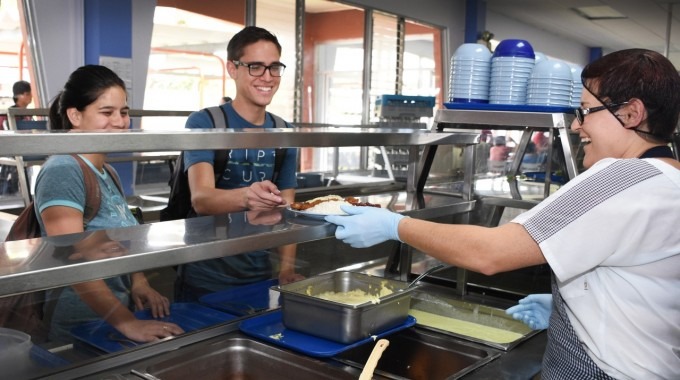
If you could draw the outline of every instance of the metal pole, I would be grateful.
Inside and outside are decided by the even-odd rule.
[[[255,26],[256,24],[256,0],[246,0],[245,17],[245,26]]]
[[[397,48],[396,55],[397,53],[396,66],[395,90],[395,94],[402,95],[403,83],[404,58],[405,46],[405,17],[398,17],[397,22]]]
[[[363,79],[362,88],[362,104],[363,108],[362,113],[362,124],[364,125],[368,124],[370,118],[369,114],[370,106],[370,91],[372,75],[372,57],[373,35],[373,10],[368,8],[365,12],[364,25],[364,44],[363,42],[364,52]]]
[[[296,63],[295,78],[293,121],[297,123],[302,122],[303,100],[303,60],[304,38],[304,22],[305,0],[296,0],[296,8],[295,43],[296,47],[295,56]],[[311,117],[308,122],[312,123]],[[311,104],[309,106],[311,110]]]
[[[371,9],[365,9],[364,26],[364,41],[363,45],[364,49],[364,59],[362,85],[362,125],[368,125],[370,118],[370,92],[372,77],[372,59],[374,26],[373,19],[374,11]],[[361,171],[367,169],[368,155],[368,147],[360,147],[359,165]]]

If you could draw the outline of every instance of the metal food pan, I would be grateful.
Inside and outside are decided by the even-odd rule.
[[[341,271],[325,274],[289,284],[271,287],[281,293],[282,316],[284,325],[288,328],[344,344],[349,344],[403,324],[407,320],[410,304],[410,293],[412,289],[407,289],[407,283],[358,273]],[[378,303],[369,302],[358,305],[351,305],[320,299],[318,295],[325,292],[346,292],[358,289],[376,295],[383,286],[394,291],[389,295],[378,298]]]
[[[439,328],[429,325],[423,320],[418,320],[417,325],[423,328],[482,344],[506,351],[510,350],[522,342],[537,334],[541,330],[533,330],[520,321],[514,320],[511,316],[506,314],[504,309],[459,299],[455,294],[443,294],[430,287],[426,289],[419,288],[412,295],[411,309],[418,310],[453,319],[472,323],[494,329],[498,329],[518,334],[516,340],[501,343],[479,338],[452,330]]]

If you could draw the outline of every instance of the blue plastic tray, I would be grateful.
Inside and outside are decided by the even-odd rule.
[[[45,368],[56,368],[68,365],[71,363],[67,360],[55,354],[54,354],[39,346],[34,344],[31,348],[30,352],[30,356],[33,362],[40,367]]]
[[[257,312],[269,309],[270,303],[270,287],[278,285],[278,279],[273,279],[252,284],[236,287],[226,290],[206,295],[199,299],[200,303],[214,309],[227,312],[236,315],[241,316],[253,314]]]
[[[237,316],[209,308],[196,303],[175,303],[170,306],[170,316],[158,320],[160,320],[177,324],[186,332],[192,331],[219,323],[237,318]],[[131,348],[143,343],[136,344],[128,340],[108,323],[103,321],[92,321],[76,327],[71,330],[72,335],[78,340],[107,353],[115,352],[127,348]],[[135,311],[136,318],[149,320],[153,319],[150,310]],[[122,342],[115,339],[125,340]]]
[[[372,336],[348,345],[324,339],[293,330],[287,329],[284,325],[282,319],[282,311],[278,311],[254,317],[244,320],[240,325],[240,330],[244,333],[253,337],[264,340],[273,344],[280,346],[315,357],[331,357],[350,349],[373,341],[410,327],[415,326],[416,320],[413,316],[409,316],[404,324],[375,335],[375,340]]]
[[[531,112],[558,113],[567,113],[572,114],[575,110],[570,107],[544,106],[520,105],[507,105],[499,104],[477,103],[444,103],[445,108],[449,109],[470,110],[497,111]]]

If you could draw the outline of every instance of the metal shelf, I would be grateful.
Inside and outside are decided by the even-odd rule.
[[[24,131],[0,131],[0,156],[49,154],[135,152],[173,151],[182,150],[262,148],[281,147],[329,147],[399,145],[403,146],[426,145],[469,145],[478,143],[478,133],[451,133],[414,129],[399,129],[348,127],[321,127],[254,129],[226,129],[159,131],[133,130],[104,132]]]
[[[436,111],[434,122],[434,129],[444,130],[444,128],[477,129],[523,129],[527,127],[539,128],[543,130],[553,129],[568,129],[574,117],[572,114],[539,112],[490,111],[441,109]]]
[[[321,221],[311,221],[296,217],[283,210],[270,211],[281,216],[280,222],[270,225],[249,224],[245,221],[256,216],[253,211],[97,231],[62,236],[3,243],[0,247],[0,257],[6,258],[0,270],[0,296],[40,290],[129,273],[276,247],[287,244],[317,240],[334,236],[335,226]],[[452,133],[415,129],[350,126],[307,125],[303,127],[284,129],[228,129],[161,131],[130,130],[105,132],[25,131],[0,131],[0,156],[10,156],[81,153],[146,152],[163,152],[180,150],[279,147],[328,147],[351,146],[411,146],[426,145],[434,149],[440,144],[470,147],[478,142],[478,133]],[[470,197],[430,196],[424,197],[411,186],[407,192],[389,192],[361,197],[389,208],[418,218],[433,218],[473,210],[474,204]],[[68,257],[78,249],[79,242],[95,241],[118,247],[111,252],[89,251],[99,256],[97,260],[72,262]],[[430,167],[421,163],[417,169],[413,167],[411,181],[425,182]],[[239,220],[239,228],[229,228],[231,222]]]

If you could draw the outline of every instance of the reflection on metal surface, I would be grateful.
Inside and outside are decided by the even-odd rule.
[[[7,257],[15,252],[25,252],[21,260],[5,260],[0,263],[0,296],[15,294],[61,286],[123,274],[271,248],[294,243],[317,240],[334,236],[335,226],[321,221],[313,221],[287,213],[283,208],[278,210],[263,212],[252,211],[174,221],[154,223],[129,227],[11,242],[0,243],[0,257]],[[475,204],[455,197],[429,194],[424,194],[420,209],[405,204],[407,197],[405,192],[395,192],[357,198],[418,218],[431,218],[471,211]]]

